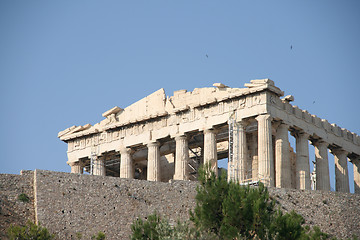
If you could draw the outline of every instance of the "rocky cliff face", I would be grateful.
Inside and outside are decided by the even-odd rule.
[[[0,175],[1,203],[0,222],[1,226],[0,237],[4,238],[4,231],[11,223],[24,224],[27,219],[33,220],[35,218],[61,239],[75,239],[76,233],[82,233],[83,239],[87,239],[99,231],[105,232],[108,239],[127,239],[131,233],[130,226],[136,217],[145,217],[155,211],[170,218],[174,222],[179,219],[183,220],[188,219],[188,212],[195,206],[196,182],[188,181],[175,181],[170,183],[152,182],[141,180],[129,180],[112,177],[93,176],[35,170],[35,172],[26,172],[22,175],[12,175],[4,174]],[[351,237],[354,233],[360,237],[360,195],[329,192],[271,188],[269,190],[273,198],[280,203],[284,211],[294,210],[304,217],[307,225],[318,225],[322,230],[339,238]],[[30,196],[30,202],[25,204],[17,199],[18,195],[23,192]]]

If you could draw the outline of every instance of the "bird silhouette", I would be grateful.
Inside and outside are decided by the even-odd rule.
[[[290,47],[291,51],[293,48],[292,44]]]
[[[207,59],[208,57],[208,55],[206,54]]]

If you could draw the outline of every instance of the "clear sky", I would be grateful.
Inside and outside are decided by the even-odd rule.
[[[255,0],[217,1],[204,0],[192,1],[145,1],[137,0],[131,1],[109,0],[105,1],[79,0],[75,1],[1,0],[0,5],[0,104],[1,114],[0,155],[0,173],[18,173],[22,169],[43,169],[59,171],[69,171],[66,154],[67,146],[57,138],[57,133],[73,125],[93,124],[103,119],[101,114],[114,106],[125,107],[163,87],[169,96],[176,90],[211,86],[215,82],[221,82],[232,87],[241,87],[252,79],[269,78],[287,94],[295,95],[294,105],[360,135],[360,44],[360,2],[355,0],[341,1],[322,0],[282,1]],[[330,162],[334,159],[329,154]]]

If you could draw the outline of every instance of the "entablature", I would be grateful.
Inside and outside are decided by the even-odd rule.
[[[270,114],[275,118],[281,119],[283,121],[291,127],[295,129],[300,129],[305,132],[314,137],[323,139],[325,141],[329,144],[336,145],[341,147],[350,153],[354,153],[360,156],[360,138],[357,134],[346,129],[342,128],[335,124],[330,124],[326,119],[322,119],[315,115],[309,113],[308,111],[300,109],[299,107],[291,105],[288,101],[277,98],[271,94],[270,96],[268,109]]]
[[[214,105],[222,104],[240,99],[239,107],[248,106],[250,102],[258,100],[249,99],[249,97],[268,90],[272,92],[277,96],[283,96],[283,92],[278,88],[273,85],[273,81],[266,79],[262,80],[251,80],[251,84],[246,88],[230,88],[226,86],[211,88],[197,88],[190,92],[183,90],[175,91],[173,96],[165,98],[165,91],[161,89],[124,109],[115,107],[105,112],[103,116],[108,118],[93,126],[87,124],[83,126],[74,126],[58,133],[58,137],[65,142],[88,135],[92,135],[101,132],[133,124],[144,123],[162,118],[168,118],[173,115],[181,114],[185,112],[189,112]],[[159,107],[146,110],[151,103]],[[140,114],[135,111],[139,109]]]

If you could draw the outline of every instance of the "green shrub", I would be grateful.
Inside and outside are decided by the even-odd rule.
[[[211,238],[209,234],[205,238],[205,234],[201,234],[198,232],[196,232],[194,228],[190,228],[188,222],[182,222],[178,221],[176,225],[173,226],[170,224],[168,219],[160,217],[157,213],[148,216],[146,220],[139,219],[135,220],[131,227],[132,233],[133,234],[129,237],[133,240],[171,240],[194,239],[200,239],[200,235],[204,237],[201,239],[206,239],[210,240],[216,238]]]
[[[141,220],[143,219],[138,219],[132,224],[131,229],[133,233],[131,240],[140,239],[148,239],[155,240],[159,239],[159,236],[158,229],[161,222],[159,215],[155,213],[153,214],[148,216],[146,221]]]
[[[94,235],[93,234],[92,239],[101,240],[105,240],[106,236],[105,233],[104,233],[100,231],[96,234],[98,235]]]
[[[80,240],[80,238],[81,240],[83,236],[81,232],[76,232],[76,238]]]
[[[30,201],[30,199],[25,193],[21,193],[18,197],[18,200],[23,202],[27,202],[26,203]]]
[[[29,220],[25,226],[11,225],[8,229],[7,234],[10,240],[26,240],[30,239],[43,240],[49,240],[54,239],[55,235],[49,233],[47,229],[45,227],[41,227],[39,223],[39,225],[37,225]]]

